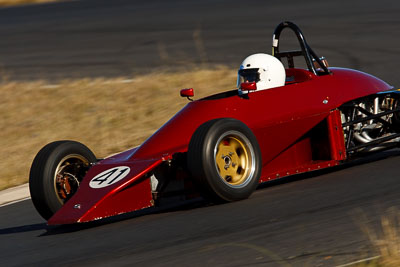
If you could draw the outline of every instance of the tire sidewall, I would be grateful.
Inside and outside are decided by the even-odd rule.
[[[200,154],[198,157],[201,163],[201,172],[197,168],[198,176],[201,175],[198,179],[201,183],[201,187],[206,190],[204,192],[214,200],[230,201],[234,201],[248,198],[258,185],[261,172],[261,154],[257,140],[251,130],[243,123],[235,119],[229,118],[225,118],[212,121],[206,123],[203,127],[208,129],[202,131],[204,136],[198,138],[202,139],[202,144]],[[237,132],[244,136],[248,140],[244,140],[251,149],[254,154],[255,164],[253,172],[244,185],[238,186],[233,186],[223,181],[218,172],[215,161],[215,156],[214,152],[220,137],[230,132]]]
[[[90,163],[96,162],[96,159],[93,153],[83,144],[73,141],[58,141],[46,145],[38,154],[34,160],[31,168],[30,179],[30,189],[33,203],[40,214],[46,219],[50,218],[54,213],[62,207],[64,203],[59,199],[55,183],[55,173],[58,165],[67,155],[79,155],[85,158]]]

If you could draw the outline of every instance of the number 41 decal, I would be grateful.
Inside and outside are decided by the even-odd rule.
[[[126,177],[129,173],[130,172],[130,168],[126,166],[118,166],[120,167],[115,167],[104,171],[94,177],[89,183],[90,187],[95,188],[101,188],[109,186],[121,180]]]

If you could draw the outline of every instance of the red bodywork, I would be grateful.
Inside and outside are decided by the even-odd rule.
[[[233,91],[190,102],[179,112],[139,147],[110,157],[99,162],[90,169],[82,182],[78,191],[47,223],[52,224],[64,224],[90,221],[149,207],[154,205],[150,177],[152,170],[178,153],[187,152],[189,142],[194,132],[202,124],[215,118],[232,118],[242,121],[252,130],[258,141],[262,154],[262,173],[260,182],[262,182],[289,175],[318,169],[336,165],[345,160],[346,154],[340,112],[337,108],[350,100],[392,89],[387,83],[368,74],[350,69],[330,68],[331,75],[317,76],[308,71],[300,69],[287,69],[287,77],[293,77],[285,86],[254,92],[241,96]],[[130,168],[129,174],[119,182],[103,188],[92,188],[89,184],[93,177],[104,171],[119,166],[126,166]]]

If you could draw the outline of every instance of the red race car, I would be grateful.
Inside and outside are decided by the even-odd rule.
[[[248,198],[256,188],[258,184],[286,176],[312,171],[337,165],[368,153],[398,146],[400,138],[400,94],[385,82],[371,75],[355,70],[329,67],[326,60],[317,56],[307,43],[300,29],[292,22],[283,22],[274,29],[272,55],[262,54],[251,55],[244,60],[238,72],[238,89],[221,93],[191,102],[187,105],[140,146],[98,161],[91,151],[81,143],[70,141],[59,141],[48,144],[38,153],[32,164],[29,183],[32,200],[37,210],[51,225],[87,222],[156,206],[169,197],[178,195],[187,199],[201,196],[214,202],[229,202]],[[280,36],[283,29],[294,31],[301,49],[293,51],[280,51]],[[303,68],[295,68],[294,57],[306,60]],[[181,95],[190,99],[194,96],[193,89],[183,89]]]

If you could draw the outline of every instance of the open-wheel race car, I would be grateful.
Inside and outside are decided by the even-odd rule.
[[[59,141],[48,144],[35,156],[30,173],[30,189],[32,200],[37,210],[51,225],[87,222],[160,205],[163,199],[178,195],[187,199],[201,196],[215,203],[235,201],[248,198],[256,188],[258,184],[279,178],[338,165],[369,153],[398,146],[400,138],[400,94],[385,82],[371,75],[356,70],[328,67],[326,59],[318,57],[307,43],[300,29],[292,22],[283,22],[276,27],[273,37],[272,55],[262,54],[251,55],[243,61],[238,73],[238,89],[228,91],[190,102],[140,146],[101,160],[97,159],[87,147],[80,143],[72,141]],[[299,41],[300,49],[295,51],[280,51],[280,34],[285,28],[293,31]],[[294,58],[304,59],[306,68],[295,68]],[[181,95],[190,99],[194,96],[193,89],[183,89]]]

